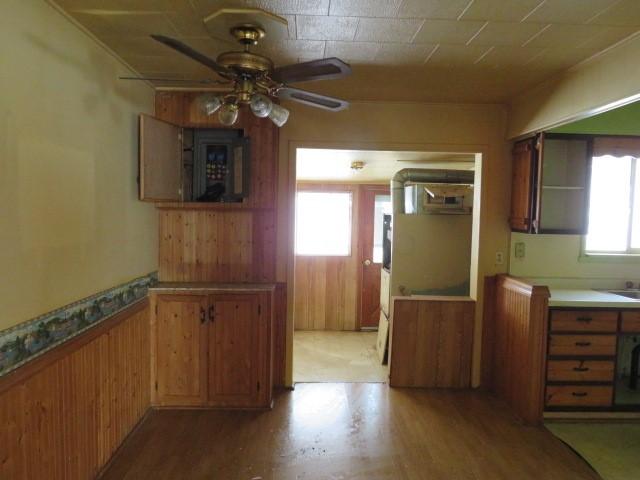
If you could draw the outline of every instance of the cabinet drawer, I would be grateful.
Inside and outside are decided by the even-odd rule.
[[[622,323],[621,328],[623,332],[640,332],[640,310],[638,311],[628,311],[622,312]]]
[[[570,386],[546,386],[546,405],[558,407],[607,407],[612,405],[612,398],[613,388],[609,386],[587,386],[574,385]]]
[[[550,336],[549,355],[585,356],[596,355],[614,356],[616,352],[616,335],[567,335],[557,334]]]
[[[587,332],[617,332],[617,326],[618,312],[614,311],[587,311],[573,310],[569,311],[551,311],[551,332],[575,331],[578,332],[582,331]]]
[[[563,381],[603,382],[608,382],[613,380],[614,374],[614,361],[586,360],[550,360],[548,363],[547,380],[556,382]]]

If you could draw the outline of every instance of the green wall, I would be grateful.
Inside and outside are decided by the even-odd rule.
[[[556,128],[549,131],[557,133],[575,133],[598,134],[627,135],[640,135],[640,102],[636,102],[610,111]]]

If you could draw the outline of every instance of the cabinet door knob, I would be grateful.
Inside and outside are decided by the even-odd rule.
[[[213,305],[210,305],[209,308],[209,320],[212,322],[214,322],[215,318],[215,309]]]
[[[205,310],[201,305],[200,310],[200,319],[201,323],[205,323],[206,319],[206,314]]]

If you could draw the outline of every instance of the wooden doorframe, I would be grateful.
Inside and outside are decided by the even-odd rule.
[[[360,207],[357,220],[359,233],[357,254],[358,258],[357,279],[357,287],[358,297],[357,306],[356,329],[361,331],[362,319],[362,290],[364,282],[364,262],[366,259],[366,253],[364,250],[364,242],[365,236],[362,228],[363,222],[363,218],[366,212],[364,200],[365,196],[368,192],[373,192],[383,194],[390,194],[390,185],[377,185],[367,184],[361,186],[358,193],[359,197],[359,203]]]

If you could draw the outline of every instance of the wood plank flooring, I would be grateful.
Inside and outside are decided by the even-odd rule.
[[[103,479],[160,479],[335,480],[339,479],[520,480],[595,480],[599,478],[588,465],[543,427],[526,427],[519,424],[504,405],[485,393],[468,391],[393,389],[384,384],[361,384],[297,384],[295,391],[280,393],[276,398],[274,410],[268,412],[214,411],[208,410],[154,411],[128,440],[104,474]]]

